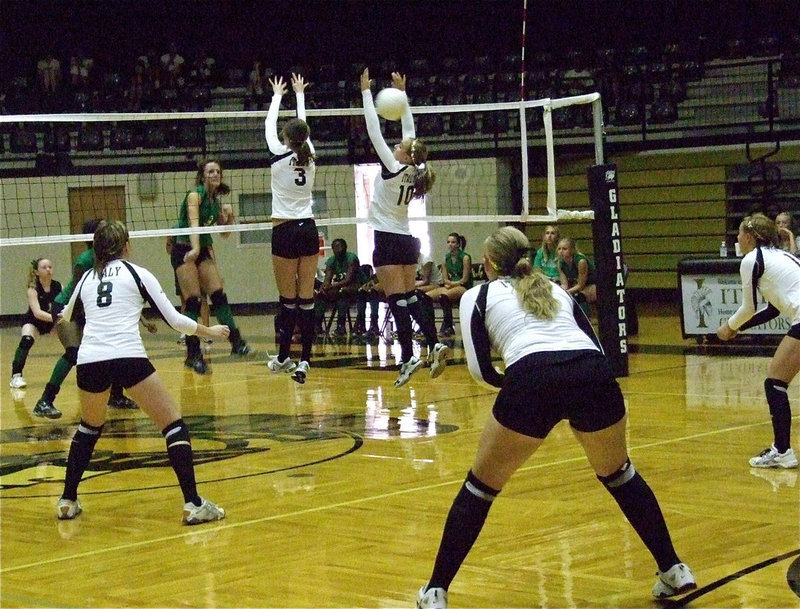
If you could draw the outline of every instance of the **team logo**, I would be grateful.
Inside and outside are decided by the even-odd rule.
[[[605,173],[605,179],[606,183],[612,183],[615,179],[615,175],[616,171],[614,170],[607,170]]]
[[[365,438],[386,439],[431,436],[454,431],[458,427],[410,417],[383,417],[371,418],[353,413],[340,415],[317,415],[249,414],[225,416],[204,415],[183,417],[190,431],[198,478],[209,482],[209,477],[202,475],[203,465],[229,460],[224,476],[230,478],[285,472],[346,456],[360,449]],[[63,483],[69,446],[78,424],[66,425],[38,425],[0,431],[2,458],[0,462],[0,488],[5,496],[26,496],[42,484]],[[162,475],[153,472],[152,482],[154,486],[175,484],[162,435],[148,418],[108,420],[83,480],[145,468],[161,469]]]
[[[713,310],[713,304],[710,298],[712,292],[711,289],[703,285],[705,278],[699,278],[695,280],[697,287],[696,291],[692,294],[690,298],[692,309],[696,317],[697,322],[696,326],[699,328],[708,328],[707,321]]]

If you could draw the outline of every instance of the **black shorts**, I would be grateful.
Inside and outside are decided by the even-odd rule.
[[[493,407],[494,418],[507,428],[530,437],[545,438],[554,426],[563,419],[568,419],[573,428],[582,432],[592,432],[607,428],[621,420],[625,414],[623,395],[605,356],[595,351],[588,350],[571,352],[539,353],[526,356],[506,369],[504,382]]]
[[[419,239],[411,235],[385,232],[375,230],[374,238],[373,266],[376,268],[384,266],[407,265],[416,265],[419,256],[421,244]]]
[[[37,318],[32,314],[26,314],[23,319],[23,324],[32,324],[38,331],[41,335],[48,334],[52,329],[55,323],[41,320]]]
[[[787,334],[788,336],[798,340],[800,340],[800,324],[794,324],[790,329]]]
[[[190,244],[174,243],[171,252],[171,262],[173,269],[177,270],[180,266],[184,264],[184,257],[192,248]],[[195,261],[195,264],[198,265],[205,260],[213,259],[210,247],[202,247],[198,256]]]
[[[319,235],[314,219],[302,219],[300,220],[291,220],[283,222],[274,227],[272,232],[271,253],[276,256],[289,259],[319,255]]]
[[[92,393],[101,393],[107,390],[113,384],[117,384],[126,389],[139,383],[155,372],[155,368],[147,358],[119,358],[110,360],[81,364],[76,367],[77,384],[80,389]]]

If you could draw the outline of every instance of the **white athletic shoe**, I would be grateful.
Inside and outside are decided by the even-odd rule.
[[[213,521],[225,519],[225,510],[217,506],[208,500],[201,498],[201,506],[196,506],[190,502],[185,504],[183,510],[183,524],[192,525]]]
[[[397,389],[408,382],[413,373],[423,365],[423,361],[415,356],[412,356],[407,362],[401,363],[399,373],[399,375],[394,384]]]
[[[62,497],[57,504],[57,517],[61,520],[69,520],[73,519],[82,512],[82,507],[79,500],[72,501]]]
[[[417,609],[447,609],[447,591],[442,588],[432,588],[425,591],[426,585],[424,585],[419,591],[416,605]]]
[[[297,366],[288,356],[283,362],[280,362],[277,355],[271,357],[268,362],[267,365],[270,371],[274,374],[281,372],[290,373],[294,371]]]
[[[310,366],[307,361],[303,360],[298,363],[294,371],[291,376],[291,378],[300,384],[305,384],[307,376]]]
[[[681,594],[697,588],[695,579],[689,567],[683,563],[678,563],[665,572],[657,572],[658,578],[653,588],[652,593],[655,598],[664,598]]]
[[[434,379],[441,375],[444,371],[446,366],[446,360],[450,350],[448,346],[442,343],[437,342],[428,354],[428,362],[430,366],[430,378]]]
[[[15,389],[20,389],[26,387],[27,383],[20,372],[15,374],[13,374],[9,384],[10,388]]]
[[[749,460],[750,467],[769,468],[779,468],[789,469],[798,467],[798,461],[794,453],[793,449],[789,448],[786,452],[782,453],[778,452],[774,445],[773,445],[763,451],[758,455]]]

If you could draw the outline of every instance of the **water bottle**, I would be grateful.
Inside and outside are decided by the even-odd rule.
[[[727,258],[728,253],[726,241],[722,241],[720,247],[720,258]]]

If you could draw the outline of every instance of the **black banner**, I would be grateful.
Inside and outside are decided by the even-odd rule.
[[[592,225],[594,248],[599,334],[600,341],[617,377],[628,375],[628,363],[627,326],[625,282],[626,272],[623,260],[616,165],[612,164],[591,166],[587,171],[590,203],[595,216]]]

